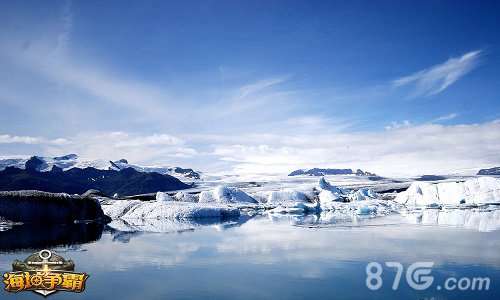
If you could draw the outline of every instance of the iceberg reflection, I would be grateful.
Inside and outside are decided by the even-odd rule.
[[[442,210],[438,209],[430,209],[410,210],[403,213],[409,221],[414,224],[435,225],[454,226],[486,232],[494,231],[500,229],[500,210],[495,207],[488,207],[490,208],[476,209],[446,209]]]

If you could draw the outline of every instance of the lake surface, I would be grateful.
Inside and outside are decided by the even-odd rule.
[[[50,295],[49,299],[301,299],[389,299],[393,298],[414,299],[498,299],[500,294],[500,230],[486,232],[458,227],[413,224],[399,214],[376,218],[360,218],[323,222],[319,216],[313,215],[302,217],[259,215],[226,220],[180,221],[136,221],[132,223],[114,221],[106,227],[93,224],[77,224],[70,226],[21,225],[0,233],[0,265],[2,272],[11,271],[13,259],[23,260],[38,249],[48,248],[75,262],[77,271],[90,274],[85,290],[82,294],[62,292]],[[435,277],[432,285],[424,290],[414,290],[406,282],[406,269],[415,262],[435,262],[430,275]],[[461,278],[490,277],[490,290],[438,290],[449,277]],[[371,262],[379,262],[382,267],[382,286],[377,290],[370,290],[366,284],[366,265]],[[400,262],[405,269],[396,292],[392,288],[397,269],[385,267],[385,262]],[[31,291],[13,295],[2,291],[0,299],[44,299]]]

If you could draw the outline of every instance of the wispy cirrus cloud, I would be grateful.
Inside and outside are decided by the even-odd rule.
[[[246,85],[238,89],[238,97],[241,99],[258,92],[266,88],[277,84],[282,83],[288,80],[290,76],[277,76],[275,77],[267,78],[251,84]]]
[[[441,121],[445,121],[453,119],[459,116],[459,114],[457,113],[450,113],[450,114],[442,116],[439,117],[429,122],[430,123],[435,123]]]
[[[70,0],[66,0],[62,8],[61,17],[62,28],[62,32],[58,35],[56,51],[61,51],[65,49],[71,39],[71,33],[73,28],[73,24],[72,3]]]
[[[414,91],[410,97],[423,96],[430,96],[441,92],[476,67],[477,67],[479,58],[481,55],[482,50],[478,50],[469,52],[458,58],[451,58],[447,61],[443,63],[415,73],[411,75],[394,80],[392,82],[392,87],[399,87],[412,85]]]

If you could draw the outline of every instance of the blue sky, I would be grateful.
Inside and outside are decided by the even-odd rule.
[[[117,159],[126,158],[133,163],[179,165],[211,172],[288,172],[296,168],[325,167],[360,168],[387,175],[456,172],[500,165],[500,75],[499,2],[493,1],[272,1],[99,1],[0,1],[0,155],[58,155],[72,153],[91,158]]]

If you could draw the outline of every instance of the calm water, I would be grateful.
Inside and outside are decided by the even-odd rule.
[[[79,224],[72,226],[54,226],[47,228],[25,225],[0,233],[0,266],[3,272],[10,270],[13,259],[23,260],[37,249],[47,247],[76,262],[76,270],[90,274],[85,291],[81,294],[61,292],[51,295],[49,299],[251,299],[259,298],[290,299],[318,298],[365,299],[388,299],[392,298],[415,299],[429,298],[444,299],[498,299],[500,294],[500,231],[484,232],[456,227],[411,225],[399,214],[381,218],[333,222],[327,225],[319,223],[316,215],[303,218],[271,218],[267,216],[243,217],[233,220],[205,220],[201,222],[142,222],[131,224],[115,221],[106,227],[90,224]],[[383,264],[388,261],[402,262],[405,271],[413,263],[423,261],[435,263],[431,273],[435,278],[433,285],[426,290],[418,291],[409,287],[403,274],[397,292],[391,289],[396,272]],[[436,289],[449,277],[489,277],[491,281],[489,291],[448,291]],[[373,261],[383,265],[382,287],[374,292],[366,287],[366,265]],[[0,299],[44,299],[37,294],[25,292],[16,295],[2,291]]]

